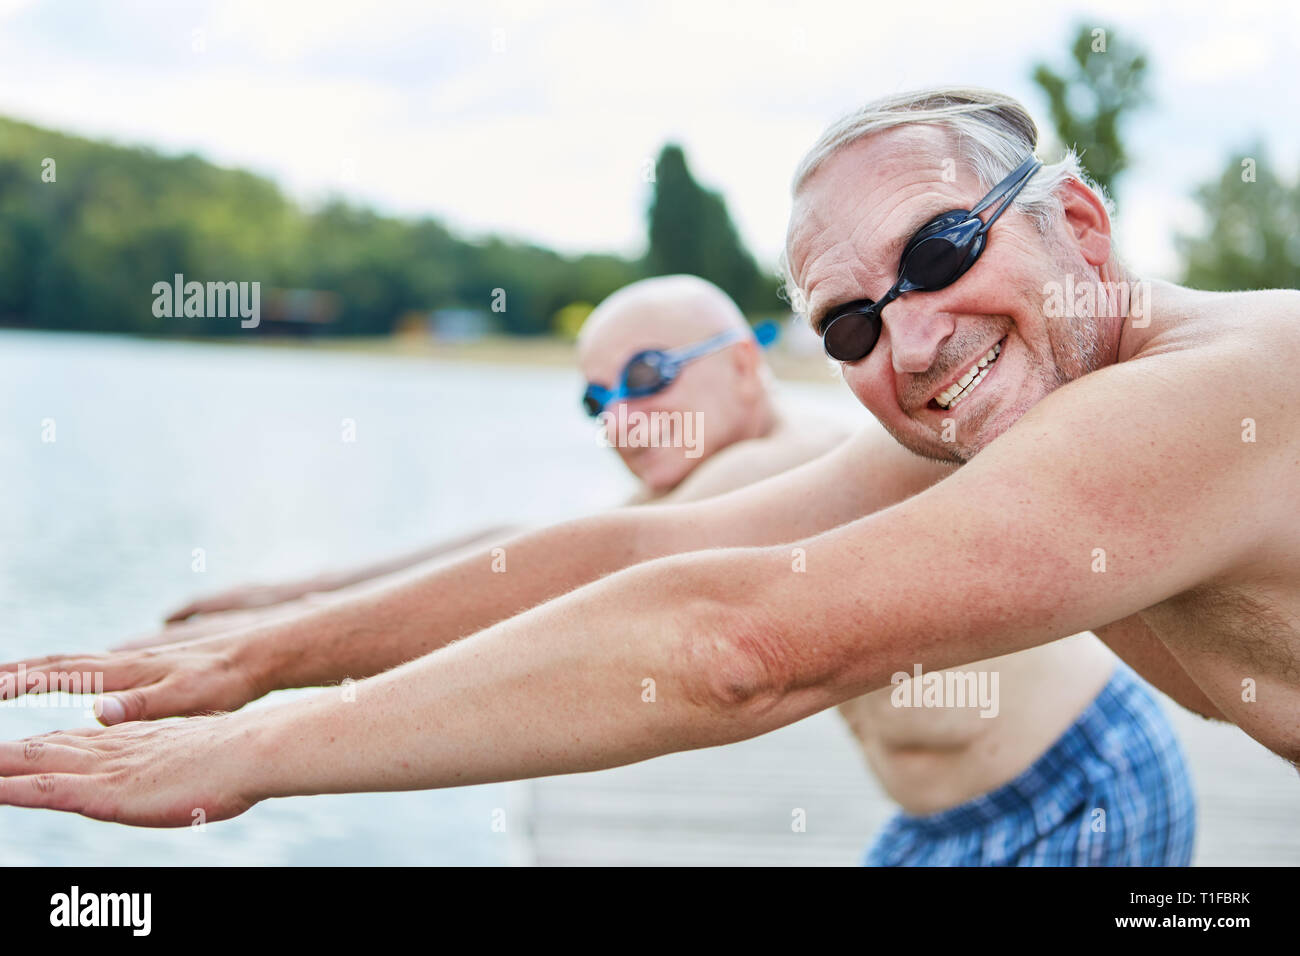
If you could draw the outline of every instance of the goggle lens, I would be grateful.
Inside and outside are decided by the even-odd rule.
[[[625,369],[625,388],[631,394],[648,394],[667,385],[662,354],[657,352],[648,352],[637,356],[630,360]]]
[[[845,362],[857,361],[869,353],[878,340],[881,329],[881,321],[874,305],[864,309],[842,314],[833,319],[824,329],[823,340],[825,351],[833,359]]]

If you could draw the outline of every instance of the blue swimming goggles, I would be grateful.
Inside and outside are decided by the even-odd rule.
[[[764,348],[776,339],[780,327],[774,322],[765,322],[748,331],[732,329],[693,344],[667,350],[653,349],[641,351],[632,356],[623,367],[616,385],[612,390],[596,383],[588,383],[582,399],[583,407],[591,417],[598,417],[610,403],[627,398],[643,397],[662,391],[671,385],[685,365],[753,335]]]

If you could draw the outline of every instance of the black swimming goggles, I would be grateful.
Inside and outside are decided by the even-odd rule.
[[[818,325],[826,354],[837,361],[856,362],[865,357],[875,345],[881,332],[883,307],[905,293],[915,291],[936,291],[953,283],[971,267],[985,249],[988,230],[1042,164],[1031,154],[971,210],[954,210],[935,217],[914,233],[901,254],[898,280],[880,301],[858,300],[835,309]],[[1000,205],[985,223],[978,215],[1000,201]]]
[[[699,342],[669,350],[651,349],[636,353],[625,364],[613,389],[594,383],[588,383],[582,399],[583,407],[591,417],[598,417],[610,403],[621,399],[643,397],[662,391],[670,386],[685,365],[750,336],[752,331],[733,329],[715,335]],[[752,334],[764,348],[775,339],[780,328],[774,323],[769,322],[753,327]]]

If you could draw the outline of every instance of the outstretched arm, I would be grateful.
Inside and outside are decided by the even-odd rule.
[[[435,559],[451,557],[481,543],[502,540],[517,533],[518,529],[506,525],[477,531],[390,558],[346,569],[331,571],[269,585],[244,585],[195,599],[166,615],[165,622],[170,624],[183,621],[195,615],[210,614],[233,610],[272,607],[311,594],[334,591],[389,575]]]
[[[659,557],[710,548],[755,546],[800,539],[843,524],[923,489],[950,470],[910,456],[875,428],[804,467],[730,494],[698,503],[631,508],[573,521],[519,537],[500,546],[342,604],[334,604],[281,627],[272,640],[259,640],[250,655],[254,669],[274,687],[308,686],[377,673],[434,650],[611,573]]]
[[[57,656],[0,667],[0,682],[22,665],[29,676],[66,670],[103,672],[106,694],[105,723],[233,709],[276,688],[320,685],[379,673],[610,573],[659,556],[712,547],[758,545],[803,538],[888,505],[927,487],[952,469],[912,457],[875,425],[825,456],[791,472],[720,497],[697,503],[622,509],[533,532],[455,562],[410,572],[384,586],[236,632],[165,646],[103,654]]]
[[[1155,366],[1134,362],[1061,388],[951,478],[891,508],[802,542],[803,563],[792,563],[790,546],[747,547],[676,556],[628,569],[352,688],[354,701],[334,690],[267,710],[176,724],[126,726],[79,736],[42,738],[35,758],[20,744],[4,745],[0,800],[152,825],[185,824],[200,805],[213,820],[271,795],[441,787],[608,767],[678,750],[736,741],[768,731],[888,683],[888,674],[918,663],[930,671],[1009,653],[1131,615],[1235,566],[1257,542],[1259,527],[1235,520],[1238,489],[1279,463],[1264,455],[1249,457],[1187,412],[1196,399]],[[1147,408],[1155,441],[1114,408],[1132,408]],[[1205,470],[1170,468],[1169,448],[1198,458]],[[1098,547],[1108,552],[1106,572],[1093,571]],[[1221,385],[1207,362],[1206,388]]]

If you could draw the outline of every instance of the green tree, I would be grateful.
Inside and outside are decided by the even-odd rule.
[[[1185,263],[1184,283],[1193,287],[1218,291],[1300,287],[1300,178],[1289,183],[1278,176],[1263,144],[1257,142],[1252,149],[1229,159],[1220,178],[1201,186],[1195,193],[1208,225],[1203,236],[1180,235],[1176,241]]]
[[[1047,96],[1052,123],[1061,142],[1079,150],[1085,170],[1111,195],[1115,195],[1116,182],[1128,165],[1128,156],[1121,140],[1121,126],[1127,114],[1149,102],[1146,54],[1137,46],[1117,37],[1115,30],[1081,25],[1077,29],[1067,68],[1060,74],[1043,62],[1034,67],[1032,78]]]
[[[224,169],[194,156],[166,157],[153,152],[91,141],[0,118],[0,322],[41,328],[216,335],[238,334],[240,324],[223,317],[155,317],[152,286],[179,273],[195,281],[260,281],[266,294],[279,287],[335,293],[341,309],[328,334],[388,334],[402,314],[447,306],[490,310],[497,288],[505,291],[506,311],[491,316],[509,334],[544,334],[556,310],[574,301],[597,301],[643,274],[641,262],[601,253],[570,258],[536,246],[490,238],[472,242],[456,236],[434,219],[400,220],[336,200],[307,211],[281,194],[275,184],[245,171]],[[42,180],[44,158],[57,160],[57,178]]]
[[[743,310],[772,309],[777,303],[766,303],[765,294],[770,291],[753,258],[740,240],[722,197],[716,192],[705,189],[693,178],[681,146],[667,143],[661,151],[656,164],[653,196],[648,211],[648,249],[645,259],[647,275],[693,274],[713,282],[730,295]]]

